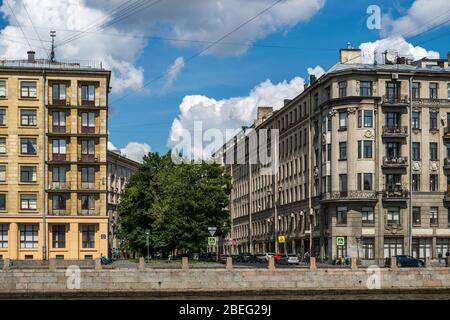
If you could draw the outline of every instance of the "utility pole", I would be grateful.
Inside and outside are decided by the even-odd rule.
[[[150,230],[147,229],[145,232],[146,233],[146,237],[147,253],[147,263],[149,263],[149,250],[150,240],[149,238],[150,234]]]
[[[55,50],[54,44],[54,40],[56,36],[56,31],[52,31],[54,30],[50,31],[50,35],[52,39],[52,45],[51,49],[50,58],[51,62],[54,62],[55,60],[55,53],[54,48]]]

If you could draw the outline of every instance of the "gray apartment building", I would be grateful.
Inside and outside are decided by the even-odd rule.
[[[230,210],[232,225],[231,232],[222,244],[224,250],[230,253],[247,252],[255,253],[276,251],[299,254],[309,251],[320,260],[327,261],[346,255],[354,256],[367,263],[381,263],[387,257],[400,254],[411,254],[416,257],[436,259],[450,250],[450,53],[446,59],[422,59],[415,62],[403,57],[377,64],[363,64],[360,49],[340,49],[339,62],[318,79],[312,78],[305,90],[292,100],[285,100],[284,106],[276,111],[269,107],[258,108],[257,118],[250,131],[257,133],[262,129],[279,129],[277,157],[279,170],[273,175],[261,175],[262,165],[245,163],[224,163],[227,157],[235,158],[239,145],[244,144],[248,153],[249,135],[241,132],[225,145],[217,154],[233,178]]]

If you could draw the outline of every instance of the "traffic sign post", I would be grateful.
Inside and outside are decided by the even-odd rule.
[[[212,238],[214,236],[217,230],[217,227],[213,226],[214,227],[208,227],[208,230]]]
[[[345,246],[345,237],[336,237],[336,245],[339,246]]]

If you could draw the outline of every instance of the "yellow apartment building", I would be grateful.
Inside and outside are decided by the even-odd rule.
[[[19,259],[94,259],[108,254],[107,175],[107,124],[110,71],[103,69],[100,63],[60,62],[34,58],[34,52],[29,51],[27,60],[0,60],[0,258]]]

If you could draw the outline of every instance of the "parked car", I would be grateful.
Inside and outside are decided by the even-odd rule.
[[[272,253],[266,253],[258,255],[257,254],[256,261],[257,262],[264,263],[268,263],[270,257],[272,257],[276,254]]]
[[[257,257],[249,253],[241,253],[237,256],[236,261],[236,262],[247,263],[251,262],[255,262]]]
[[[218,262],[221,263],[226,264],[227,259],[229,256],[230,255],[220,254],[218,257]]]
[[[274,257],[275,264],[276,263],[278,263],[282,257],[283,255],[280,253],[276,253],[278,254],[274,254],[273,258]]]
[[[279,264],[290,265],[294,264],[299,265],[300,261],[300,260],[298,257],[298,256],[291,254],[285,254],[287,255],[282,255],[278,262]]]
[[[425,265],[424,261],[413,257],[408,255],[397,255],[395,257],[397,261],[397,266],[400,267],[422,267]],[[385,266],[389,267],[391,264],[391,258],[386,258],[385,262]]]

